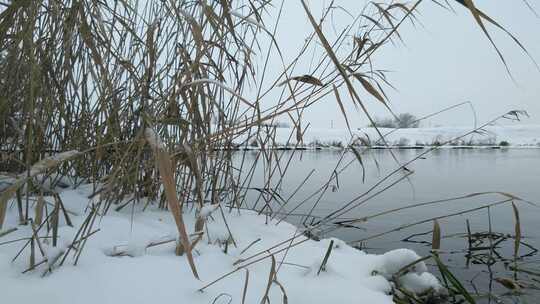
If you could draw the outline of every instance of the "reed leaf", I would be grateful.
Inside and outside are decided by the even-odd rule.
[[[156,159],[159,169],[168,204],[169,209],[175,221],[180,238],[181,245],[186,253],[187,259],[193,274],[195,278],[200,279],[193,259],[190,241],[183,219],[182,210],[182,206],[177,197],[176,186],[173,175],[172,168],[172,163],[169,154],[164,150],[164,146],[157,134],[152,129],[148,128],[145,131],[145,135],[148,142],[154,150]]]

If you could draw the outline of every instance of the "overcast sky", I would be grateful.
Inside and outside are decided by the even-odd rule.
[[[492,27],[487,28],[505,56],[516,82],[512,81],[494,50],[475,22],[468,10],[455,4],[456,13],[441,8],[428,0],[419,7],[421,26],[405,25],[400,32],[405,42],[394,46],[389,43],[375,58],[376,68],[391,70],[390,81],[399,91],[387,90],[393,110],[397,113],[410,112],[418,116],[422,116],[464,101],[472,101],[480,123],[510,110],[517,109],[527,110],[531,116],[520,123],[540,124],[540,73],[529,59],[509,37]],[[520,1],[499,1],[477,0],[476,5],[510,30],[524,44],[535,59],[540,62],[540,19]],[[278,29],[277,37],[286,58],[290,59],[296,55],[304,40],[312,29],[299,1],[287,0]],[[330,97],[306,112],[303,120],[317,127],[330,127],[332,120],[334,127],[344,127],[345,123],[335,101]],[[467,126],[473,124],[473,115],[470,108],[464,107],[425,122],[426,126],[442,125]],[[367,124],[366,118],[352,107],[349,100],[344,100],[348,105],[349,118],[353,127],[361,127]],[[345,7],[354,15],[361,13],[364,1],[336,1],[337,5]],[[347,14],[336,11],[332,19],[337,28],[342,27],[353,20]],[[329,1],[307,1],[316,18],[320,16],[323,5],[328,5]],[[389,116],[382,106],[375,102],[368,102],[369,108],[377,117]],[[295,76],[309,71],[309,59],[295,70]],[[325,34],[331,35],[334,30],[330,20],[322,26]],[[272,24],[266,24],[270,29]]]

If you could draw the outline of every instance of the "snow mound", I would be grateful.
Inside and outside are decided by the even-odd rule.
[[[419,274],[415,273],[410,273],[406,274],[399,278],[399,283],[403,286],[408,290],[417,294],[422,294],[430,290],[433,290],[439,293],[443,288],[438,280],[435,276],[427,272]]]
[[[422,258],[413,251],[409,249],[397,249],[388,252],[382,255],[382,274],[386,277],[391,277],[401,270],[405,267],[418,261],[418,260]],[[418,274],[423,273],[427,271],[427,267],[423,261],[413,264],[408,270]]]
[[[219,206],[218,204],[205,204],[201,209],[199,215],[201,218],[205,219],[213,213]]]

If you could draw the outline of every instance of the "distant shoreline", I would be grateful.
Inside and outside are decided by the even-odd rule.
[[[428,146],[354,146],[355,148],[359,148],[373,150],[420,150],[436,148],[448,150],[452,149],[459,150],[498,150],[521,149],[540,149],[539,145],[531,146],[461,146],[443,145],[439,146],[435,145],[430,145]],[[268,150],[291,151],[334,151],[350,149],[350,147],[319,146],[269,146],[264,148]],[[253,147],[247,146],[249,147],[222,148],[214,149],[214,151],[259,151],[264,149],[260,147]]]
[[[354,130],[338,129],[308,128],[304,130],[300,141],[297,140],[296,129],[292,128],[282,128],[268,129],[269,134],[261,133],[254,137],[255,132],[247,132],[236,139],[234,143],[235,149],[260,149],[261,141],[265,142],[264,147],[279,150],[302,150],[343,149],[350,146],[361,147],[369,147],[373,149],[419,149],[436,147],[458,149],[488,149],[511,148],[540,148],[540,125],[509,125],[507,126],[489,126],[474,132],[474,127],[448,127],[426,128],[393,129],[389,128],[362,128]],[[379,131],[384,137],[384,144],[380,139]]]

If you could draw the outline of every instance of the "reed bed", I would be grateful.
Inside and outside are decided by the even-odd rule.
[[[247,266],[267,258],[273,261],[263,302],[269,302],[268,291],[272,284],[279,285],[286,303],[286,288],[276,279],[280,264],[274,256],[302,243],[297,237],[369,219],[342,220],[349,212],[413,174],[408,165],[438,147],[428,148],[417,158],[402,165],[395,157],[396,170],[340,208],[317,220],[312,213],[333,182],[339,181],[339,172],[350,166],[343,156],[353,154],[362,167],[366,146],[387,145],[384,133],[361,149],[347,144],[327,182],[311,195],[295,204],[295,192],[288,198],[281,197],[279,190],[295,153],[285,154],[274,149],[276,124],[285,118],[293,127],[289,138],[301,146],[306,128],[301,116],[312,105],[332,95],[348,126],[349,122],[344,103],[352,102],[373,125],[373,119],[364,101],[373,98],[392,113],[384,90],[392,87],[383,68],[374,66],[373,58],[384,45],[401,41],[400,30],[405,23],[415,22],[420,6],[436,3],[450,10],[452,4],[421,0],[411,2],[367,3],[363,12],[333,36],[325,33],[329,15],[339,7],[330,4],[320,16],[315,16],[305,1],[301,1],[305,16],[313,30],[294,59],[286,63],[274,36],[278,22],[270,29],[267,20],[283,9],[283,4],[262,0],[234,1],[149,1],[48,0],[44,1],[11,1],[0,5],[0,169],[9,182],[0,197],[0,236],[5,237],[17,227],[3,227],[6,210],[11,203],[17,205],[19,225],[31,225],[33,232],[22,249],[33,251],[27,272],[45,264],[44,275],[66,262],[70,253],[76,265],[87,240],[97,232],[96,218],[106,215],[111,208],[118,211],[133,205],[154,204],[173,213],[180,237],[176,253],[187,255],[194,277],[199,278],[191,251],[204,234],[204,210],[219,210],[224,220],[224,212],[243,209],[252,209],[270,218],[285,220],[300,206],[310,203],[310,212],[303,215],[303,229],[295,236],[274,247],[239,261],[235,272],[246,268],[245,290],[249,284]],[[60,217],[69,222],[69,212],[58,198],[50,209],[42,197],[55,194],[62,185],[76,186],[91,183],[94,190],[88,214],[68,249],[51,258],[42,253],[40,236],[44,232],[55,241]],[[527,50],[511,33],[477,8],[472,0],[456,1],[453,6],[468,9],[506,65],[506,61],[486,29],[486,24],[494,25],[509,35],[527,55]],[[192,209],[198,214],[196,231],[187,231],[182,219],[184,211]],[[270,56],[277,56],[282,65],[275,79],[265,79]],[[250,163],[237,145],[237,138],[246,138],[240,146],[257,145],[255,161]],[[317,50],[311,70],[297,71],[296,66],[311,50]],[[521,233],[517,206],[513,204],[516,218],[515,255],[517,260]],[[471,131],[476,132],[499,119],[518,119],[524,112],[512,111]],[[256,166],[264,166],[262,187],[252,185]],[[435,221],[434,251],[440,247],[440,229],[437,220],[450,214],[425,221]],[[523,200],[502,192],[506,204]],[[269,101],[269,92],[280,91],[280,100]],[[323,271],[332,251],[331,245],[318,272]],[[247,201],[250,192],[258,193],[255,201]],[[242,154],[239,165],[232,160]],[[375,237],[365,235],[359,242]],[[425,204],[444,203],[453,199]],[[489,208],[497,202],[478,208]]]

